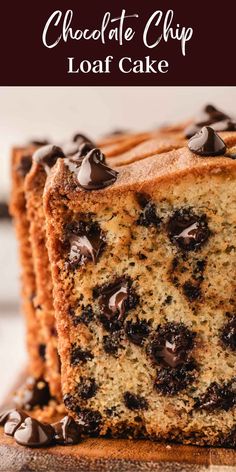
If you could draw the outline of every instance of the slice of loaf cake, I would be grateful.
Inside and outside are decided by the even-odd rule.
[[[50,168],[49,166],[55,163],[54,157],[65,157],[62,149],[52,145],[46,145],[36,151],[33,156],[33,161],[31,169],[26,177],[24,188],[26,200],[27,216],[30,226],[29,231],[32,250],[37,291],[38,310],[40,310],[40,324],[45,340],[45,352],[46,366],[45,377],[49,384],[51,395],[55,397],[60,401],[61,397],[60,360],[58,353],[57,346],[57,334],[53,303],[53,295],[51,274],[46,243],[45,218],[44,214],[42,197],[47,176],[47,172]],[[48,162],[44,162],[44,165],[39,163],[37,158],[41,156],[43,151],[45,155],[45,148],[48,156]]]
[[[21,269],[21,282],[22,308],[25,316],[27,345],[29,356],[29,369],[31,374],[38,378],[43,376],[45,371],[45,342],[38,317],[36,312],[38,306],[36,290],[36,285],[31,246],[29,238],[29,223],[27,218],[25,197],[24,190],[24,184],[25,178],[30,170],[32,162],[32,154],[38,147],[34,145],[28,145],[30,146],[14,148],[12,154],[12,186],[10,210],[13,217],[16,234],[18,240]]]
[[[92,150],[85,155],[57,161],[46,184],[44,195],[45,212],[47,221],[47,241],[54,285],[54,301],[59,339],[59,348],[62,365],[62,387],[66,407],[87,434],[138,437],[142,436],[196,444],[232,444],[235,433],[236,381],[235,377],[236,329],[235,299],[236,233],[236,166],[235,155],[236,133],[222,132],[219,136],[207,128],[187,146],[161,154],[156,154],[118,169],[119,174],[106,165],[104,155],[98,150]]]

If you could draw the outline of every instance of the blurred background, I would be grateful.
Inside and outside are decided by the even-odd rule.
[[[17,373],[21,370],[26,361],[24,346],[24,327],[19,307],[19,271],[16,244],[11,222],[7,215],[6,204],[9,198],[10,186],[9,170],[11,146],[23,144],[29,140],[46,138],[59,143],[69,138],[76,132],[82,132],[94,139],[115,129],[142,130],[177,121],[184,120],[196,114],[203,105],[210,103],[232,115],[236,115],[236,87],[76,87],[0,87],[0,248],[0,371],[1,379],[0,402],[13,382]]]

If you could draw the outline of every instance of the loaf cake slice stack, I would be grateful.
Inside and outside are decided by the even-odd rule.
[[[197,444],[217,444],[230,443],[234,434],[236,390],[235,377],[235,310],[236,164],[235,157],[236,133],[224,132],[217,135],[212,128],[207,127],[191,140],[188,146],[144,159],[118,169],[118,174],[106,165],[103,153],[97,149],[89,151],[85,156],[58,160],[46,184],[44,199],[47,228],[47,241],[54,285],[54,301],[59,337],[59,348],[62,365],[62,386],[65,404],[69,412],[88,434],[137,437],[141,436]]]

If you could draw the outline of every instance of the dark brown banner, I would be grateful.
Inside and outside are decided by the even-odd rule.
[[[1,64],[0,85],[109,85],[236,85],[236,80],[231,58],[234,54],[235,34],[234,4],[232,0],[221,4],[212,0],[185,1],[177,0],[142,1],[142,6],[131,0],[114,1],[102,0],[98,2],[91,0],[84,1],[72,0],[51,0],[47,2],[4,2],[1,8],[1,26],[0,30]]]

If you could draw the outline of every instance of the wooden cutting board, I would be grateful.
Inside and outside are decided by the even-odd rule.
[[[166,444],[162,444],[146,440],[107,439],[99,438],[90,438],[75,446],[56,446],[48,448],[27,448],[16,444],[13,438],[4,435],[2,426],[0,428],[0,471],[9,472],[30,472],[34,471],[41,472],[144,472],[200,472],[204,471],[213,472],[236,472],[236,450],[219,448],[212,448]],[[10,393],[5,403],[10,405],[11,399]]]

